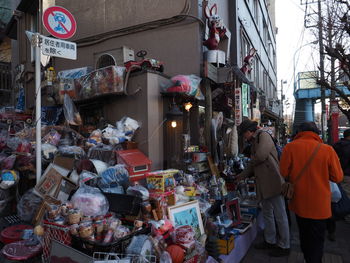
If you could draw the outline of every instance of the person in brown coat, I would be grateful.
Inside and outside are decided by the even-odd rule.
[[[251,143],[251,159],[248,165],[244,171],[238,175],[236,181],[241,180],[247,177],[256,176],[257,197],[262,205],[262,211],[265,225],[264,234],[265,240],[263,243],[254,245],[256,249],[272,249],[270,256],[287,256],[290,251],[289,228],[284,198],[281,194],[281,187],[284,182],[279,170],[279,164],[277,151],[272,137],[266,132],[258,128],[258,123],[250,120],[244,120],[239,127],[239,134]],[[277,237],[276,224],[278,229],[279,237]]]

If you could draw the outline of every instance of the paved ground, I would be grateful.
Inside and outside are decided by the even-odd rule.
[[[336,237],[336,241],[332,242],[326,239],[325,246],[325,255],[323,259],[323,263],[350,263],[350,224],[346,223],[343,221],[337,221]],[[303,263],[303,257],[300,249],[299,238],[297,227],[296,223],[292,215],[291,242],[291,253],[289,257],[275,258],[269,256],[267,251],[255,250],[252,245],[244,258],[241,263]],[[263,234],[264,233],[260,232],[257,237],[254,243],[263,241]]]

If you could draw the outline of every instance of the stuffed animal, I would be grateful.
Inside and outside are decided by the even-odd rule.
[[[220,40],[225,36],[226,30],[227,29],[223,27],[222,20],[217,14],[217,5],[215,4],[209,9],[208,5],[207,7],[206,5],[205,11],[205,15],[208,20],[209,33],[209,37],[208,39],[204,41],[203,45],[205,46],[210,50],[217,50]]]
[[[152,231],[153,235],[158,236],[162,236],[165,241],[167,244],[171,244],[172,242],[172,235],[174,231],[174,227],[171,221],[166,219],[164,220],[154,221],[150,221],[152,225]]]
[[[253,48],[251,50],[250,48],[249,54],[244,58],[243,65],[241,68],[241,71],[245,74],[250,74],[251,70],[252,70],[252,66],[254,58],[255,54],[256,56],[257,50]]]

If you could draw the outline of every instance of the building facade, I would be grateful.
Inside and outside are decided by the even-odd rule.
[[[11,19],[7,27],[7,35],[14,40],[12,67],[23,65],[23,85],[25,92],[26,108],[32,108],[35,102],[33,56],[32,48],[25,34],[26,30],[48,35],[41,22],[42,10],[53,5],[58,5],[66,8],[73,14],[77,22],[77,30],[75,36],[69,40],[77,43],[78,51],[78,60],[51,58],[49,65],[54,67],[56,71],[85,67],[98,68],[111,65],[123,66],[124,60],[121,50],[147,51],[147,56],[164,62],[164,73],[145,72],[131,76],[127,91],[121,96],[105,99],[86,102],[77,102],[78,107],[87,115],[92,114],[94,108],[101,112],[109,121],[114,122],[125,115],[136,119],[143,123],[143,133],[137,136],[139,147],[154,160],[156,168],[170,167],[181,161],[182,136],[186,130],[191,138],[191,144],[197,144],[205,138],[206,145],[213,145],[211,121],[216,112],[223,111],[225,119],[234,120],[238,115],[241,121],[244,117],[256,119],[264,124],[278,125],[278,111],[276,68],[276,47],[273,5],[271,1],[259,0],[241,0],[231,1],[227,0],[205,1],[198,0],[130,1],[73,1],[65,0],[37,1],[21,0],[18,5],[15,14]],[[205,101],[193,101],[194,107],[184,116],[182,124],[177,127],[177,132],[170,130],[164,122],[170,104],[176,102],[181,108],[186,99],[182,98],[168,98],[160,95],[159,90],[164,81],[178,74],[202,76],[202,89]],[[210,37],[210,31],[205,14],[205,7],[212,8],[215,4],[217,8],[217,14],[222,20],[225,30],[218,47],[225,58],[223,62],[214,63],[208,59],[208,49],[202,42]],[[252,49],[256,50],[249,63],[250,70],[244,74],[241,70],[249,53]],[[224,95],[225,107],[221,101],[214,102],[221,90]],[[233,104],[235,91],[240,91],[242,97]],[[43,99],[44,106],[52,103]],[[138,92],[130,94],[129,89]],[[170,140],[168,135],[175,137]]]

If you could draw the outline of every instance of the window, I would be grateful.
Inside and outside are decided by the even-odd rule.
[[[275,70],[277,67],[276,56],[276,52],[277,51],[273,50],[273,66]]]
[[[269,37],[268,28],[266,21],[264,19],[263,26],[263,41],[266,47],[268,46],[268,41]]]
[[[268,96],[268,75],[266,71],[267,70],[264,70],[263,77],[263,90],[266,96],[267,98]]]
[[[256,55],[254,62],[255,60],[254,65],[255,63],[254,70],[255,74],[254,75],[255,79],[254,80],[255,86],[258,87],[260,86],[259,79],[259,64],[260,62],[257,56]]]
[[[257,25],[259,25],[259,0],[254,0],[254,18]]]
[[[109,66],[111,66],[116,65],[115,61],[113,57],[114,56],[112,56],[108,54],[105,54],[101,55],[98,59],[96,63],[96,69],[103,68]]]

